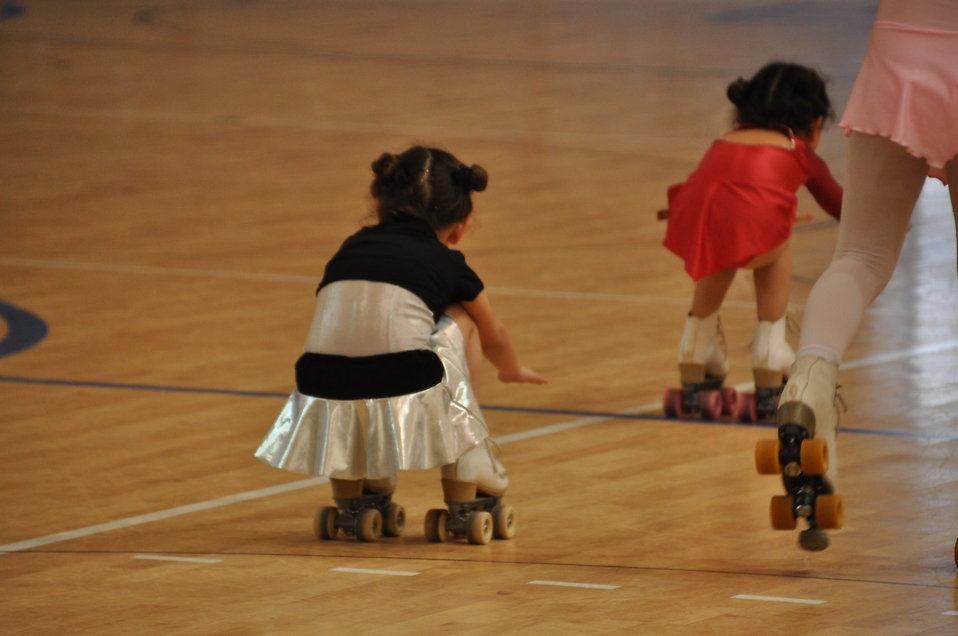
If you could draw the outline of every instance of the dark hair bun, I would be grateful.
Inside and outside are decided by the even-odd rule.
[[[371,164],[372,169],[375,174],[380,177],[390,177],[394,172],[399,162],[399,158],[397,156],[390,153],[384,153]]]
[[[765,65],[749,79],[740,78],[728,85],[726,92],[729,100],[735,105],[734,123],[762,128],[787,128],[800,135],[811,133],[818,118],[832,119],[833,113],[824,78],[812,68],[788,62],[772,62]]]
[[[467,166],[450,153],[440,149],[415,146],[397,155],[385,152],[370,164],[375,176],[369,190],[377,202],[377,215],[382,223],[385,219],[408,217],[424,220],[435,229],[445,228],[468,217],[473,208],[471,193],[486,190],[488,177],[485,169],[477,165]]]
[[[745,102],[745,95],[747,87],[747,81],[743,78],[739,77],[737,80],[728,85],[727,90],[727,97],[734,105],[739,106]]]
[[[488,182],[488,175],[485,169],[478,165],[475,164],[467,169],[469,177],[468,184],[468,188],[473,191],[480,192],[486,189]]]

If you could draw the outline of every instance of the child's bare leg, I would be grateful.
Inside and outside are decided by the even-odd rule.
[[[336,478],[330,478],[330,483],[332,487],[333,495],[334,499],[348,499],[357,498],[365,494],[392,494],[396,488],[397,480],[395,476],[378,479],[370,479],[348,480]]]
[[[330,478],[330,482],[334,499],[347,499],[356,498],[362,495],[363,485],[363,480],[350,480],[334,478]]]
[[[692,306],[690,315],[697,318],[705,318],[718,311],[733,280],[737,270],[733,267],[699,279],[695,284]]]
[[[755,259],[749,266],[753,268],[753,278],[755,286],[758,320],[763,321],[774,322],[785,316],[789,301],[792,271],[792,255],[790,243],[786,242],[767,253]]]
[[[719,319],[718,312],[736,272],[736,268],[730,268],[702,278],[695,283],[691,310],[686,318],[682,336],[679,345],[678,359],[681,382],[686,383],[703,382],[707,377],[724,378],[727,372],[727,364],[724,337]]]
[[[787,341],[787,320],[786,315],[790,291],[792,268],[792,256],[790,244],[786,241],[774,249],[754,259],[750,266],[754,267],[753,278],[755,283],[758,320],[752,346],[752,366],[758,404],[756,413],[762,417],[771,416],[774,412],[774,397],[781,389],[783,382],[795,358],[794,352]]]
[[[455,321],[461,332],[464,340],[466,359],[470,376],[470,382],[474,393],[478,394],[479,377],[483,362],[483,354],[477,326],[465,309],[458,305],[454,305],[447,308],[445,313]]]

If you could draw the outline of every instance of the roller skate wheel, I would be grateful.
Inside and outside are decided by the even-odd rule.
[[[403,533],[405,522],[405,511],[403,507],[396,503],[390,503],[384,511],[382,532],[384,536],[393,537],[399,537]]]
[[[469,542],[474,544],[481,545],[487,544],[491,541],[493,534],[493,522],[492,515],[487,511],[480,510],[470,513],[466,521],[466,536]]]
[[[756,443],[755,450],[755,466],[758,474],[769,475],[781,473],[781,468],[779,460],[780,442],[777,438],[770,440],[760,440]]]
[[[801,548],[810,551],[821,551],[826,549],[830,543],[828,536],[821,528],[809,528],[801,532],[799,536],[799,544]]]
[[[328,506],[316,510],[314,517],[314,533],[319,540],[332,540],[337,536],[338,530],[336,523],[338,512],[337,508]]]
[[[740,396],[739,402],[738,417],[741,422],[746,423],[756,422],[758,419],[757,406],[757,402],[754,394],[744,394]]]
[[[444,509],[432,509],[427,512],[424,522],[424,533],[428,541],[433,542],[442,542],[446,541],[448,537],[447,524],[449,517],[448,511]]]
[[[703,419],[714,420],[721,418],[723,410],[723,401],[721,391],[717,390],[707,390],[699,393],[699,397],[700,413]]]
[[[684,393],[683,389],[667,389],[663,398],[663,410],[666,417],[673,418],[680,418],[686,415],[683,407]]]
[[[823,529],[840,529],[843,524],[843,503],[840,495],[830,494],[819,494],[815,500],[815,516],[816,524]]]
[[[739,413],[740,397],[737,391],[731,387],[725,387],[721,389],[722,402],[723,406],[722,411],[722,415],[735,417]]]
[[[515,513],[511,506],[501,504],[494,507],[492,512],[493,522],[493,534],[496,539],[510,539],[515,535],[516,529]]]
[[[800,447],[800,460],[802,472],[808,475],[823,475],[827,472],[828,464],[828,451],[826,442],[821,439],[810,438],[803,441]]]
[[[770,504],[770,510],[771,524],[774,529],[781,530],[794,530],[798,524],[794,512],[794,498],[789,495],[785,496],[772,496]]]
[[[355,533],[358,540],[368,542],[376,541],[381,536],[382,530],[382,515],[378,509],[374,508],[366,508],[361,511],[357,517],[355,528]]]

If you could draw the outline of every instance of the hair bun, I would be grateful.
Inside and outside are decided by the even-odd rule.
[[[465,181],[468,189],[473,191],[480,192],[486,189],[488,182],[488,175],[485,169],[478,165],[473,165],[470,167],[464,168],[464,172],[467,177]]]
[[[738,105],[744,103],[746,90],[749,83],[743,78],[739,77],[737,80],[728,85],[726,93],[728,98],[733,104]]]
[[[399,158],[395,155],[387,152],[383,154],[371,164],[372,169],[375,174],[380,177],[390,177],[394,172],[399,162]]]

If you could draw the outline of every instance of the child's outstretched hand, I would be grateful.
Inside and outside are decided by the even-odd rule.
[[[535,371],[527,367],[520,366],[518,372],[514,374],[508,374],[501,372],[498,374],[498,378],[501,382],[508,383],[522,383],[545,384],[548,380]]]

